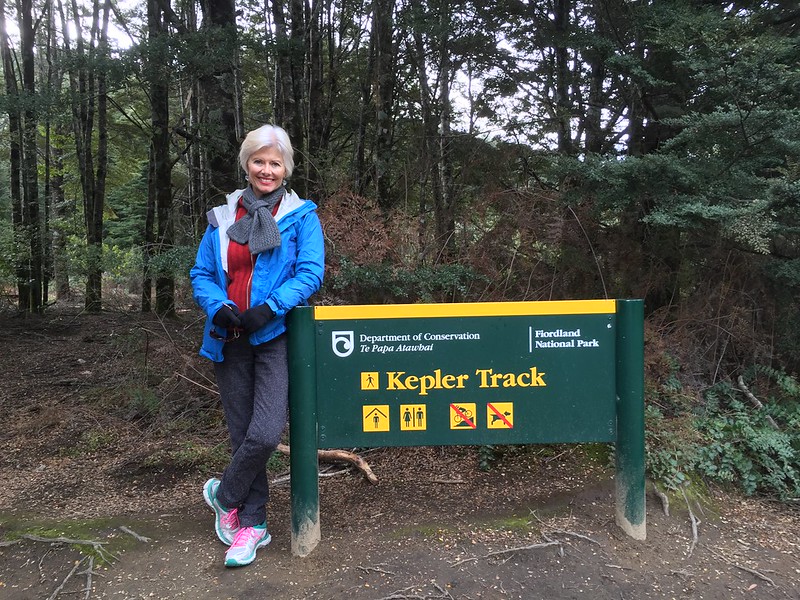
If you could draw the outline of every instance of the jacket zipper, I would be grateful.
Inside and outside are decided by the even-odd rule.
[[[248,279],[247,286],[247,306],[246,310],[250,308],[252,289],[252,284],[255,265],[255,260],[254,255],[250,254],[251,262],[251,268]]]

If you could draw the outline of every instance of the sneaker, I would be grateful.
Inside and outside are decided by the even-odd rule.
[[[257,549],[268,545],[271,541],[271,536],[268,532],[265,523],[264,525],[253,527],[242,527],[235,535],[233,543],[226,553],[225,562],[225,567],[235,567],[247,565],[253,562],[255,558]]]
[[[221,505],[216,498],[216,494],[220,483],[220,479],[212,478],[205,483],[203,489],[203,494],[205,501],[212,509],[215,513],[215,530],[218,537],[223,543],[229,546],[233,543],[234,538],[240,529],[237,509],[228,510]]]

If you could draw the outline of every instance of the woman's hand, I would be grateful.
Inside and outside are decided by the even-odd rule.
[[[246,334],[253,333],[262,327],[270,320],[274,317],[274,312],[267,303],[255,306],[245,311],[240,315],[241,327]]]
[[[242,326],[241,316],[238,310],[235,306],[224,304],[215,314],[212,319],[212,323],[217,326],[225,329],[236,328],[241,328]]]

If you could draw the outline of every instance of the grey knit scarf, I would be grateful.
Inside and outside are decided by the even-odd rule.
[[[281,242],[280,233],[272,213],[273,208],[282,198],[286,191],[283,185],[271,193],[261,198],[256,197],[251,186],[247,186],[242,197],[242,203],[247,213],[228,228],[227,234],[230,239],[241,244],[248,244],[250,253],[254,255],[279,246]]]

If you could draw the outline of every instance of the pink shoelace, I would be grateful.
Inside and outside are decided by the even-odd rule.
[[[238,509],[233,509],[226,514],[222,516],[220,520],[223,526],[231,530],[235,530],[239,529]]]
[[[250,541],[261,537],[261,534],[253,527],[242,527],[236,534],[231,547],[247,545]]]

